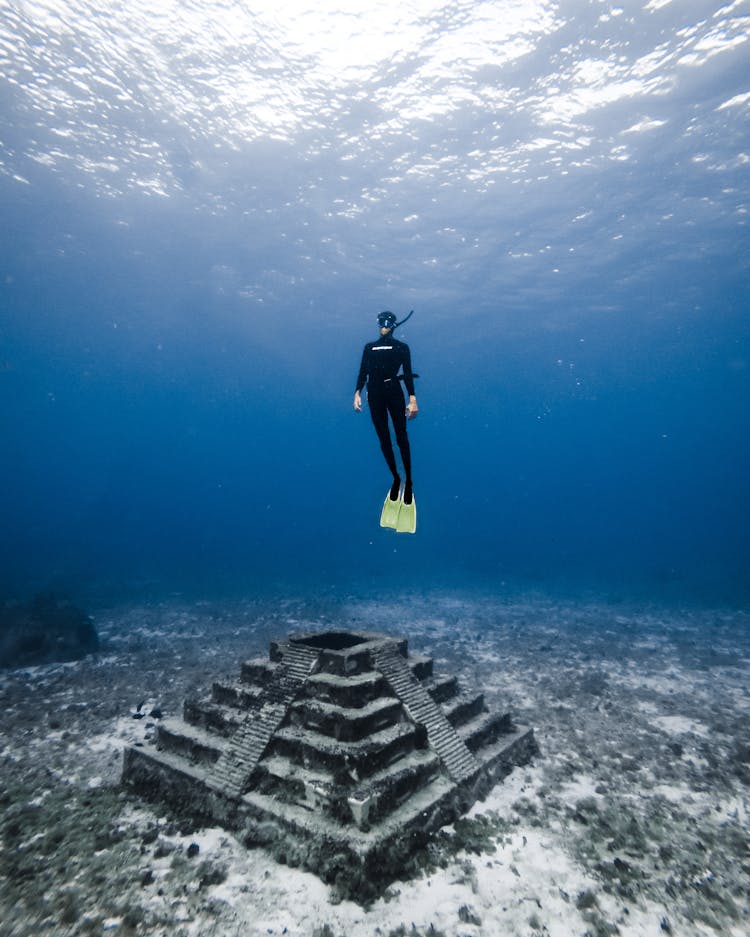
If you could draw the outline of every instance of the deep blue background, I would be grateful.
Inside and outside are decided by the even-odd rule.
[[[2,396],[3,585],[7,592],[52,585],[80,592],[99,587],[169,589],[400,588],[528,583],[548,587],[570,586],[741,599],[747,590],[748,525],[747,284],[731,281],[718,264],[681,272],[701,293],[701,308],[653,323],[647,310],[622,298],[623,310],[546,329],[500,328],[488,342],[470,307],[419,307],[401,335],[412,347],[421,413],[410,426],[419,512],[419,534],[399,537],[376,526],[388,478],[367,413],[354,415],[350,403],[362,344],[373,335],[380,302],[333,288],[296,308],[273,311],[248,327],[232,305],[195,280],[192,239],[156,213],[125,237],[93,210],[65,223],[78,252],[55,257],[55,230],[70,207],[63,193],[48,189],[33,246],[3,234],[3,262],[15,275],[3,287],[3,303],[14,312],[12,327],[4,326]],[[675,271],[666,270],[651,288],[668,293]],[[7,186],[3,201],[20,215],[30,205],[13,201]],[[560,304],[575,313],[578,296],[563,293]]]

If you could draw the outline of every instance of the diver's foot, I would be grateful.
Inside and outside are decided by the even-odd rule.
[[[413,489],[411,480],[407,480],[404,487],[403,500],[404,504],[411,504],[413,499]]]
[[[391,501],[396,501],[399,499],[400,487],[400,477],[395,475],[393,483],[391,487],[389,496]]]

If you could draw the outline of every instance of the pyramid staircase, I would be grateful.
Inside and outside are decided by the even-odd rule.
[[[479,771],[479,764],[444,713],[413,673],[395,646],[391,644],[378,649],[373,656],[375,668],[382,673],[396,697],[400,699],[410,718],[417,724],[424,725],[429,743],[440,758],[450,776],[457,782],[466,780]]]
[[[312,648],[299,645],[289,645],[269,687],[266,700],[259,709],[248,711],[230,739],[229,743],[218,758],[212,781],[213,785],[235,797],[239,797],[256,768],[272,737],[281,724],[291,704],[305,682],[320,654]]]
[[[516,765],[527,761],[537,751],[532,729],[515,726],[507,713],[488,713],[482,693],[463,691],[455,677],[434,675],[432,658],[408,654],[407,641],[369,632],[333,631],[298,635],[271,644],[270,655],[242,663],[239,681],[215,682],[209,699],[186,701],[182,719],[161,720],[154,745],[126,748],[122,782],[150,800],[163,800],[200,822],[218,823],[238,832],[248,845],[263,844],[279,859],[308,867],[353,897],[366,893],[375,881],[393,877],[415,846],[441,826],[457,818]]]

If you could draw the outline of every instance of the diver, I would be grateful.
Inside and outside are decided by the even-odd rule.
[[[410,446],[405,421],[416,418],[418,407],[415,394],[410,352],[408,345],[393,338],[393,331],[413,314],[413,310],[400,323],[391,311],[381,312],[378,316],[380,338],[365,345],[363,352],[353,403],[355,411],[360,412],[362,408],[361,391],[367,383],[367,397],[371,416],[383,454],[393,477],[393,482],[385,500],[379,525],[401,532],[415,533],[416,527],[416,504],[414,500]],[[394,452],[388,422],[389,413],[392,421],[405,475],[403,490]],[[408,405],[405,400],[401,379],[409,396]]]

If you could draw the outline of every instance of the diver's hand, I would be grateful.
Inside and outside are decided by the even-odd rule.
[[[406,415],[409,420],[413,419],[417,416],[418,412],[418,407],[416,398],[413,394],[409,398],[409,402],[406,409]]]
[[[355,391],[353,402],[353,406],[356,412],[361,412],[362,408],[362,400],[359,391]]]

